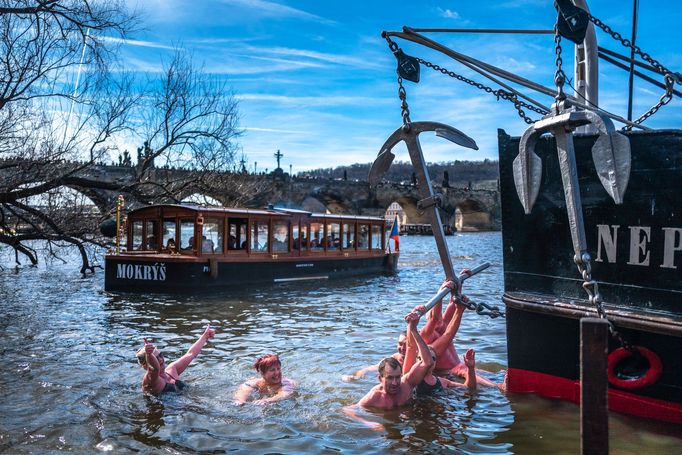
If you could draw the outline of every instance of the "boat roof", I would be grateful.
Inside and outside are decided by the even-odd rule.
[[[195,204],[156,204],[135,209],[130,211],[129,215],[141,211],[158,208],[171,208],[182,209],[200,212],[217,212],[227,214],[256,215],[272,216],[305,215],[315,218],[380,221],[385,221],[384,217],[335,214],[316,213],[303,210],[281,207],[270,207],[261,209],[214,206],[210,206]]]

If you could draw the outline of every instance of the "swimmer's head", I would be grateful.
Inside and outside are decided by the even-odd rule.
[[[405,332],[401,332],[398,339],[397,344],[397,350],[400,355],[403,356],[405,355],[406,351],[407,336]]]
[[[402,366],[394,357],[387,357],[380,362],[378,368],[378,378],[382,385],[385,392],[390,395],[394,395],[398,393],[400,389],[401,378],[402,374]]]
[[[281,372],[281,362],[276,354],[269,354],[259,358],[254,364],[254,367],[261,375],[266,382],[271,385],[277,385],[281,384],[282,377]]]
[[[137,361],[140,365],[145,368],[147,367],[145,346],[136,352]],[[164,360],[163,356],[159,350],[155,348],[151,355],[156,357],[158,361],[160,366],[163,365]]]
[[[428,349],[430,353],[431,358],[433,361],[429,370],[430,371],[432,372],[435,368],[435,367],[437,360],[437,356],[435,350],[429,345],[428,344]],[[421,356],[417,355],[416,359],[417,361],[421,361]]]

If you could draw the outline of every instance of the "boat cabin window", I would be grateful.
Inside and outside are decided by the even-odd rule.
[[[288,252],[289,248],[289,221],[281,220],[274,220],[273,225],[272,252]]]
[[[223,252],[224,222],[224,218],[218,218],[208,217],[204,219],[202,234],[202,253],[211,254]]]
[[[246,250],[247,244],[247,234],[248,218],[232,218],[231,216],[228,220],[228,239],[227,246],[228,250]]]
[[[341,224],[337,222],[332,223],[328,223],[327,227],[327,231],[326,246],[329,250],[341,248]]]
[[[253,220],[251,224],[251,243],[250,248],[251,252],[268,252],[268,242],[269,226],[267,220]]]
[[[176,241],[177,238],[176,233],[176,218],[164,218],[163,225],[163,231],[162,244],[165,249],[170,252],[175,251],[177,246]]]
[[[372,245],[372,249],[379,249],[379,250],[383,249],[382,240],[382,226],[377,224],[372,224],[372,233],[371,237]]]
[[[324,223],[315,222],[311,222],[309,226],[310,226],[310,249],[318,251],[324,249]]]
[[[158,224],[158,220],[146,220],[146,250],[159,250],[159,245],[158,230],[157,228]]]
[[[184,254],[193,254],[193,250],[195,249],[194,234],[195,232],[194,219],[180,219],[180,232],[178,237],[180,250]]]
[[[132,248],[128,249],[137,250],[141,250],[143,246],[143,220],[135,220],[132,225]]]
[[[292,237],[293,241],[292,246],[293,250],[299,250],[301,241],[299,230],[299,226],[298,222],[292,224]]]
[[[343,223],[343,240],[342,245],[344,249],[355,249],[355,223]]]
[[[369,225],[365,224],[358,224],[357,242],[357,246],[358,250],[367,250],[369,247]]]

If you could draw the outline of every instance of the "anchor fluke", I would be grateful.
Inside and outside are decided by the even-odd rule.
[[[513,160],[513,173],[515,186],[520,200],[526,215],[530,213],[539,193],[541,183],[542,169],[542,161],[534,151],[537,139],[541,135],[531,126],[523,135],[520,141],[519,150],[519,155]]]
[[[595,143],[592,148],[592,156],[598,176],[605,190],[612,198],[616,204],[622,204],[624,195],[628,185],[631,165],[631,153],[629,139],[625,136],[615,131],[611,131],[606,134],[601,134]]]
[[[478,150],[479,149],[475,141],[471,138],[465,134],[453,127],[448,126],[445,128],[435,128],[436,136],[444,138],[454,143],[470,149]]]
[[[377,185],[394,160],[395,156],[389,149],[382,149],[373,163],[370,169],[368,180],[371,187]]]

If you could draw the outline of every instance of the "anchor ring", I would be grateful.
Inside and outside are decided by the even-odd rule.
[[[659,380],[662,373],[662,363],[659,356],[647,348],[636,346],[631,350],[621,347],[610,353],[607,360],[608,364],[607,374],[609,382],[613,385],[619,388],[629,390],[634,390],[653,385]],[[637,360],[634,356],[639,356],[648,363],[647,367],[642,369],[641,364],[635,364],[632,360]],[[623,362],[629,361],[629,365]]]

